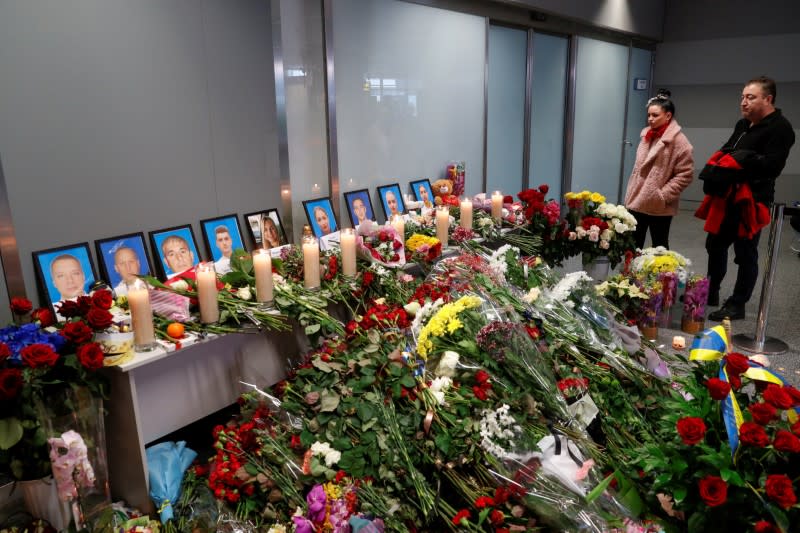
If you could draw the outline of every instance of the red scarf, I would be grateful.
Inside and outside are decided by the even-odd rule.
[[[655,139],[657,139],[661,137],[667,128],[671,121],[670,120],[658,128],[652,128],[646,133],[645,138],[646,142],[651,142]]]

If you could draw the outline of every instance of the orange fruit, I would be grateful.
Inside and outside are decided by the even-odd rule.
[[[174,339],[179,339],[184,336],[185,328],[183,324],[177,322],[173,322],[168,325],[166,331],[169,336]]]

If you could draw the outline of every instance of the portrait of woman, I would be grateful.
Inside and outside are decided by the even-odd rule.
[[[277,209],[269,209],[267,210],[254,212],[243,215],[246,224],[245,224],[256,247],[261,248],[274,248],[288,244],[286,234],[279,213]]]
[[[430,208],[433,206],[433,200],[434,196],[432,190],[430,182],[427,178],[410,182],[410,186],[414,195],[416,201],[423,202],[424,206]]]
[[[317,238],[330,234],[338,230],[338,224],[334,214],[330,198],[326,197],[321,199],[307,200],[303,202],[305,211],[313,232]]]

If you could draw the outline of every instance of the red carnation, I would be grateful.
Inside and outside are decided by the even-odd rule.
[[[740,439],[743,444],[756,447],[763,448],[769,444],[769,439],[763,427],[753,422],[744,422],[740,428]]]
[[[781,409],[788,409],[792,407],[794,403],[791,396],[785,391],[784,392],[783,387],[774,384],[769,384],[763,394],[764,400],[775,407]]]
[[[67,323],[61,331],[62,336],[68,339],[72,343],[76,345],[82,344],[91,340],[94,334],[93,330],[87,326],[84,322],[80,321]]]
[[[111,291],[104,289],[96,291],[92,294],[92,299],[93,305],[102,309],[110,309],[113,303],[113,299]]]
[[[750,367],[748,358],[740,353],[730,353],[725,358],[727,364],[726,366],[729,373],[738,376],[747,371]]]
[[[113,323],[113,316],[109,311],[95,307],[92,307],[86,315],[86,320],[91,327],[97,331],[105,330],[107,328]]]
[[[54,313],[50,309],[46,308],[38,308],[31,313],[32,320],[39,322],[40,327],[45,328],[54,325],[56,321]]]
[[[93,343],[82,344],[77,350],[77,357],[82,366],[90,370],[97,370],[103,367],[104,353],[102,349],[98,343],[92,342]]]
[[[701,498],[710,507],[718,506],[724,503],[727,499],[727,484],[718,476],[707,476],[698,482],[698,486]]]
[[[776,410],[772,405],[765,403],[757,403],[749,406],[748,408],[755,422],[761,425],[766,425],[776,417]]]
[[[545,184],[541,184],[538,188],[539,191],[544,195],[546,195],[549,191],[549,185]]]
[[[706,386],[710,394],[713,399],[719,401],[725,399],[728,395],[732,386],[727,382],[715,377],[710,379],[706,381]]]
[[[488,507],[494,507],[495,503],[492,497],[486,496],[481,496],[476,499],[475,503],[475,507],[480,509]]]
[[[76,302],[78,306],[80,315],[85,316],[93,306],[93,302],[91,297],[85,295],[77,298]]]
[[[702,418],[694,417],[686,417],[679,420],[676,425],[677,431],[684,443],[688,445],[695,445],[703,440],[706,430],[706,426]]]
[[[62,302],[61,302],[57,310],[59,315],[67,319],[81,315],[80,309],[76,301],[67,300]]]
[[[476,372],[475,377],[476,381],[480,384],[483,384],[487,382],[490,378],[489,374],[484,370],[481,369]]]
[[[754,533],[781,533],[781,531],[778,527],[771,523],[763,520],[758,522],[754,526]]]
[[[505,518],[503,512],[497,509],[493,509],[490,513],[489,517],[490,521],[493,525],[497,525],[502,523]]]
[[[471,516],[470,511],[466,509],[462,509],[453,517],[452,522],[455,525],[461,525],[461,520],[469,520]]]
[[[28,313],[32,310],[33,306],[31,301],[25,298],[19,297],[11,297],[10,307],[13,314],[20,315],[24,315]]]
[[[774,448],[781,452],[800,453],[800,439],[789,431],[783,430],[779,430],[776,434],[773,443]]]
[[[784,509],[788,509],[796,503],[797,499],[793,489],[791,479],[782,473],[781,475],[769,475],[766,480],[765,485],[765,490],[768,497]]]
[[[59,357],[49,344],[36,343],[25,347],[19,352],[23,363],[32,368],[51,367],[55,365]]]
[[[10,368],[8,369],[0,369],[0,401],[14,399],[20,390],[21,390],[23,383],[21,370],[16,368]]]
[[[486,390],[478,386],[473,386],[473,393],[475,397],[483,401],[487,400],[488,396]]]
[[[2,361],[7,358],[11,355],[11,352],[6,343],[2,342],[0,342],[0,361]]]

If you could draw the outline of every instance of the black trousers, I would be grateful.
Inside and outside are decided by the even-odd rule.
[[[758,244],[760,236],[760,231],[751,239],[739,238],[737,234],[739,224],[738,217],[726,217],[718,234],[708,234],[705,247],[708,253],[708,267],[709,289],[711,294],[718,294],[728,266],[728,249],[733,245],[735,257],[733,262],[738,265],[737,277],[733,293],[729,299],[733,303],[737,305],[743,305],[748,302],[751,297],[758,278]]]
[[[637,226],[634,235],[637,248],[644,248],[645,239],[649,228],[653,247],[662,246],[668,249],[669,247],[668,239],[672,216],[658,216],[650,215],[634,211],[629,211],[635,218],[637,222]]]

